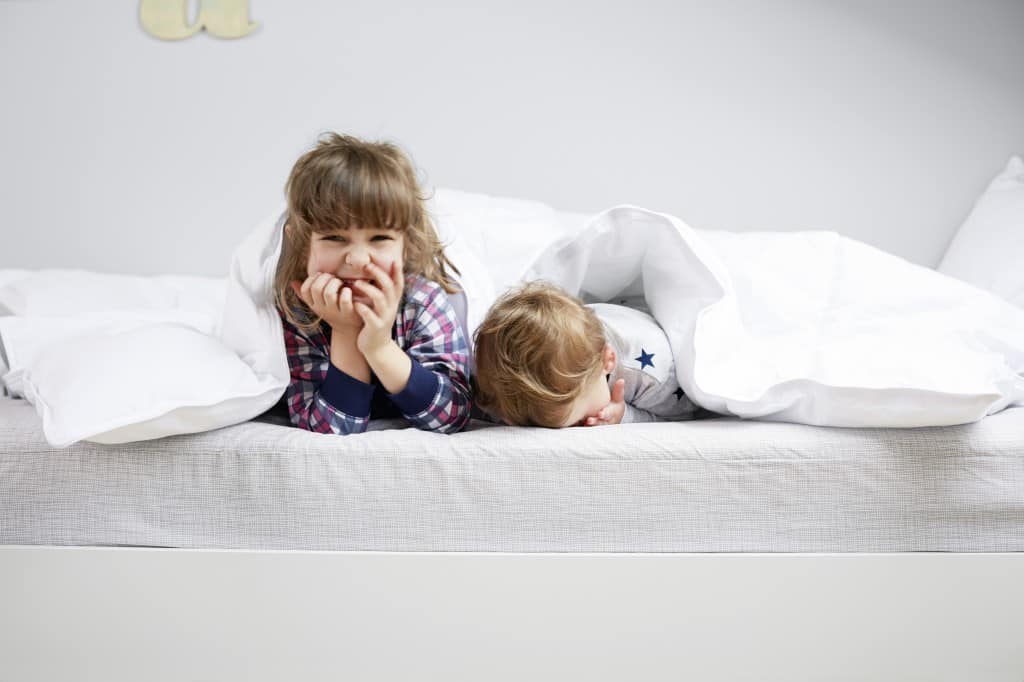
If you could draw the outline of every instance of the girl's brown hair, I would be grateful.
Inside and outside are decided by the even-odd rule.
[[[606,342],[603,328],[594,311],[560,288],[545,282],[531,282],[504,294],[492,306],[475,334],[476,402],[481,408],[513,425],[560,426],[567,417],[574,401],[586,390],[589,381],[603,369],[603,353]]]
[[[460,273],[444,254],[443,247],[425,207],[426,196],[421,191],[412,162],[398,146],[387,142],[368,142],[352,136],[328,133],[321,136],[314,148],[302,155],[293,166],[286,185],[288,231],[285,237],[275,277],[275,302],[289,321],[305,331],[311,331],[319,325],[320,319],[308,319],[311,313],[290,286],[291,281],[304,281],[313,232],[330,233],[351,228],[375,227],[395,229],[404,233],[404,273],[419,275],[438,283],[450,294],[459,289],[451,273]]]

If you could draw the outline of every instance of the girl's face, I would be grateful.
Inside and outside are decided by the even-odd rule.
[[[344,285],[351,287],[355,280],[373,280],[365,267],[372,261],[388,273],[393,263],[400,272],[403,267],[404,245],[404,234],[398,230],[381,228],[350,229],[329,233],[312,232],[307,267],[307,277],[322,272],[332,274],[342,280]]]

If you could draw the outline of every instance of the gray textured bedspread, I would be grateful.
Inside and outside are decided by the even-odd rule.
[[[625,552],[1024,551],[1024,408],[1010,409],[970,426],[918,429],[844,429],[722,419],[561,430],[498,427],[475,421],[469,431],[451,436],[398,428],[345,437],[322,435],[258,421],[206,433],[117,446],[83,443],[55,450],[44,442],[36,412],[25,402],[0,397],[0,544],[123,545],[217,548],[410,551]]]

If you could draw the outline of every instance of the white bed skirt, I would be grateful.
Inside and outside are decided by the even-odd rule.
[[[1024,675],[1024,554],[572,554],[272,552],[0,546],[0,680],[103,680],[443,680],[448,681],[603,680],[971,680],[1020,682]]]

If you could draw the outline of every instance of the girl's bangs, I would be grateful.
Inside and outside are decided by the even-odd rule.
[[[331,227],[338,229],[386,228],[404,232],[414,222],[418,211],[419,201],[415,188],[411,188],[399,178],[392,177],[362,169],[363,173],[349,173],[346,181],[335,184],[336,192],[332,202],[336,219]]]

